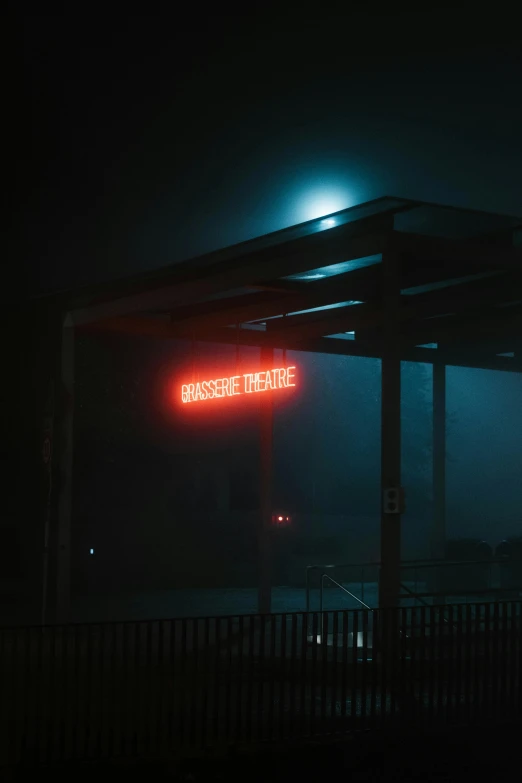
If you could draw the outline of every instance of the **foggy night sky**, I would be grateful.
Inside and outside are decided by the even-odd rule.
[[[193,13],[115,17],[93,14],[90,6],[75,5],[75,14],[17,16],[11,27],[14,55],[7,99],[13,140],[9,150],[16,171],[11,203],[13,211],[11,254],[22,291],[100,280],[165,264],[311,218],[318,212],[331,211],[389,193],[515,214],[522,212],[522,104],[519,95],[522,78],[522,57],[515,25],[505,14],[501,20],[439,6],[439,11],[349,11],[337,17],[316,8],[313,14],[281,10],[272,16],[253,5],[242,15]]]

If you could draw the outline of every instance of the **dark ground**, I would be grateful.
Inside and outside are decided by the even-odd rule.
[[[430,735],[410,734],[379,736],[369,734],[334,742],[324,742],[283,748],[272,746],[254,753],[231,754],[228,758],[217,758],[180,764],[154,763],[142,761],[65,766],[13,773],[5,777],[6,781],[47,780],[56,783],[92,781],[99,783],[119,781],[176,781],[225,781],[257,783],[290,783],[294,781],[338,781],[342,779],[361,781],[440,781],[444,783],[470,781],[515,781],[521,779],[520,754],[522,727],[510,725],[505,727],[464,729]]]

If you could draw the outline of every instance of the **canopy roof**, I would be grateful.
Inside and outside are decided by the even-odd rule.
[[[381,357],[389,321],[384,302],[388,291],[382,258],[393,256],[396,260],[400,294],[394,317],[397,323],[395,345],[403,360],[517,371],[522,371],[522,219],[397,198],[385,197],[181,263],[80,292],[64,293],[57,298],[76,327],[117,330],[125,333],[351,355]]]

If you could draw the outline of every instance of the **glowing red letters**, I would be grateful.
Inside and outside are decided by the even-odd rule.
[[[295,365],[289,367],[225,377],[181,385],[181,397],[183,403],[187,403],[254,393],[286,388],[295,386]]]

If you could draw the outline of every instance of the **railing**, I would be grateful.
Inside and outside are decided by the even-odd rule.
[[[371,568],[378,579],[378,572],[380,567],[380,563],[374,562],[368,562],[364,563],[333,564],[319,565],[310,565],[306,567],[306,611],[310,612],[312,608],[311,605],[311,574],[317,571],[320,575],[320,587],[322,596],[322,578],[326,571],[333,570],[344,570],[351,569],[358,573],[359,578],[353,581],[356,584],[360,584],[361,592],[360,598],[354,594],[350,593],[355,600],[366,606],[365,600],[365,588],[366,582],[365,577]],[[343,585],[344,592],[349,592]],[[335,581],[330,576],[331,582]]]
[[[368,610],[373,611],[372,608],[350,591],[343,585],[335,580],[327,574],[322,574],[321,577],[320,604],[320,615],[324,614],[323,613],[323,608],[324,584],[325,580],[328,580],[342,591],[357,601],[364,609]]]
[[[401,583],[400,588],[405,591],[406,594],[419,602],[423,606],[428,607],[433,606],[423,598],[424,597],[417,594],[405,585]],[[444,613],[444,606],[439,606],[437,608],[442,617],[444,623],[449,624],[449,622]]]
[[[491,724],[522,717],[522,601],[504,603],[446,606],[447,623],[438,607],[424,606],[369,611],[354,610],[159,621],[0,629],[0,766],[58,760],[131,756],[184,756],[273,741],[342,735],[350,732],[411,726],[470,725],[477,720]]]
[[[430,606],[430,604],[421,596],[420,596],[405,585],[402,582],[400,585],[400,589],[404,590],[408,595],[412,597],[420,603],[425,606]]]
[[[522,594],[522,561],[498,557],[485,560],[463,561],[435,560],[406,560],[401,562],[402,585],[405,589],[401,598],[408,598],[413,591],[417,600],[430,599],[432,603],[440,603],[447,599],[454,601],[458,598],[482,600],[517,598]],[[322,574],[328,571],[350,572],[352,578],[339,580],[340,584],[360,585],[360,601],[367,603],[365,594],[369,584],[378,584],[381,562],[371,561],[362,563],[320,564],[309,565],[306,569],[306,611],[311,611],[312,574],[317,573],[322,581]],[[352,597],[359,600],[352,587]],[[404,582],[410,582],[410,587],[405,586]],[[508,571],[509,580],[504,574]]]

